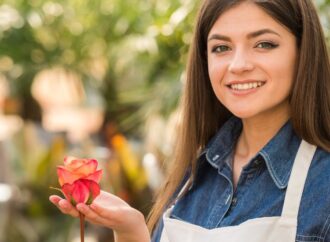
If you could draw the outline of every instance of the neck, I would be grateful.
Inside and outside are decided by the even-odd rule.
[[[235,155],[245,160],[249,160],[257,154],[275,135],[284,124],[289,118],[289,114],[285,115],[271,115],[271,118],[267,118],[266,116],[260,117],[256,117],[248,119],[242,119],[243,127],[242,132],[237,142],[236,146]]]

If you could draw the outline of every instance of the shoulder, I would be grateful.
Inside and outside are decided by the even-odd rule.
[[[304,193],[313,195],[313,199],[315,203],[317,201],[324,202],[329,208],[329,215],[330,213],[330,153],[318,147],[314,155],[308,174],[305,186]]]
[[[314,238],[324,238],[324,241],[330,241],[330,167],[330,153],[320,148],[317,148],[310,167],[305,185],[300,207],[298,223],[298,229],[297,234],[301,236],[301,240],[305,242],[308,237],[309,241]]]
[[[322,185],[320,184],[328,183],[325,185],[329,185],[330,179],[330,153],[318,147],[314,155],[309,171],[307,179],[307,181],[311,182],[313,181],[315,185],[317,184]]]

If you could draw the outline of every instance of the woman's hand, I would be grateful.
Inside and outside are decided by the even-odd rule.
[[[115,196],[107,192],[101,191],[100,195],[95,199],[91,205],[79,204],[75,207],[71,205],[71,203],[66,200],[54,195],[50,196],[50,201],[58,207],[62,213],[70,215],[74,217],[78,217],[80,212],[85,215],[86,220],[94,224],[101,225],[113,229],[116,242],[149,242],[150,240],[149,232],[146,225],[143,214],[137,210],[129,206],[126,202]]]

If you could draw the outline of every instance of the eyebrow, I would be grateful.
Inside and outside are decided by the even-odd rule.
[[[250,39],[255,38],[261,35],[266,34],[274,34],[280,36],[278,37],[282,37],[278,33],[270,29],[260,29],[262,30],[255,31],[248,34],[247,33],[247,38]],[[218,34],[212,34],[208,39],[208,41],[215,40],[220,40],[229,41],[231,40],[230,37],[224,35]]]

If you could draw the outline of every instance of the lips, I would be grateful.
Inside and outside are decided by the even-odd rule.
[[[259,88],[259,87],[263,86],[266,82],[265,81],[255,80],[241,80],[243,81],[234,80],[236,81],[232,81],[225,85],[231,89],[239,91],[242,90],[242,91]]]

